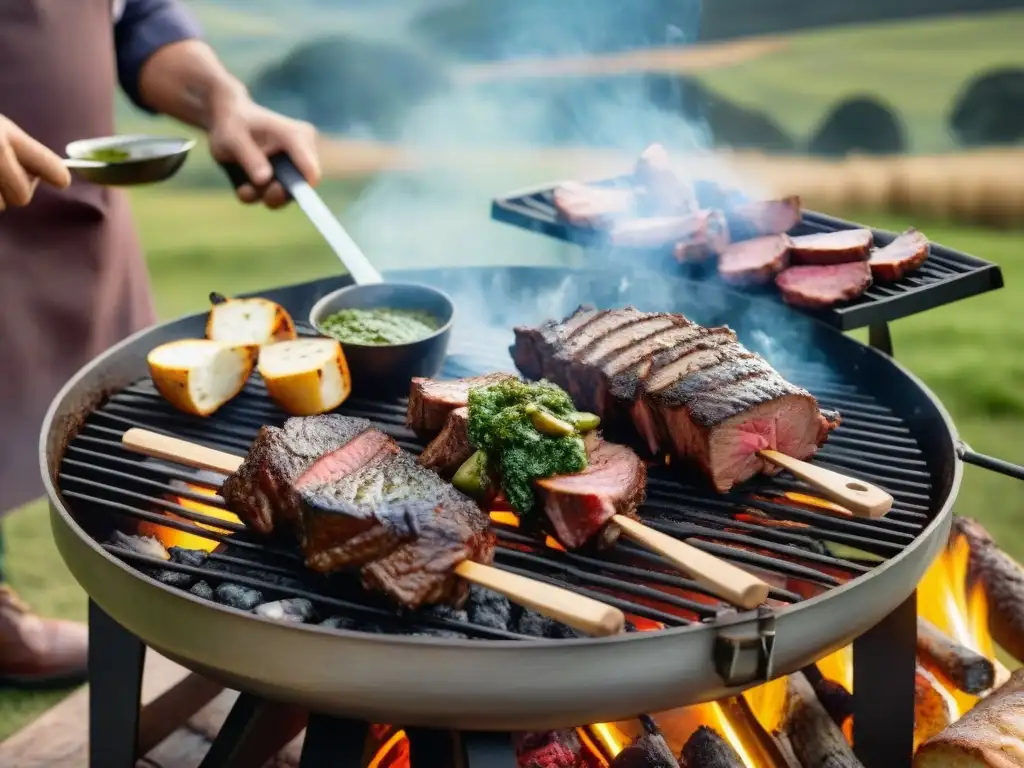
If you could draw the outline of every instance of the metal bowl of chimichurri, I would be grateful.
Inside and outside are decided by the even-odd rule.
[[[412,377],[433,377],[439,373],[444,363],[455,312],[453,303],[446,293],[422,284],[382,282],[348,286],[325,296],[316,303],[310,313],[309,322],[318,332],[341,342],[349,367],[354,392],[407,395]]]
[[[125,135],[80,140],[67,144],[65,165],[75,174],[91,182],[107,186],[131,186],[158,182],[170,178],[181,168],[195,143],[194,139],[174,138],[140,135]]]

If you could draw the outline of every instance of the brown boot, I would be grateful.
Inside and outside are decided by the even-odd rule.
[[[80,684],[87,679],[87,663],[88,633],[85,625],[69,621],[46,619],[34,615],[9,587],[0,585],[0,686],[7,685],[19,687],[62,687]]]

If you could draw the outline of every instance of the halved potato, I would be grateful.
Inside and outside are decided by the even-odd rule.
[[[256,359],[256,347],[246,344],[234,344],[203,339],[190,339],[167,343],[154,348],[147,357],[151,377],[157,389],[166,400],[181,411],[202,416],[210,415],[240,392],[252,372]]]
[[[259,346],[278,341],[296,339],[296,333],[294,323],[288,312],[280,305],[270,300],[259,298],[227,299],[213,304],[208,317],[206,333],[208,339],[218,341]]]
[[[348,366],[340,343],[334,339],[310,338],[279,342],[265,346],[260,350],[257,368],[265,383],[269,395],[287,414],[294,416],[304,416],[324,413],[338,407],[350,394],[351,384]]]

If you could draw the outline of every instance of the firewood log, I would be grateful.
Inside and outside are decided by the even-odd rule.
[[[915,707],[914,740],[915,747],[936,735],[949,726],[956,716],[956,703],[939,682],[927,669],[918,664],[915,676]]]
[[[954,536],[958,533],[965,537],[970,547],[970,556],[968,572],[969,583],[981,583],[989,605],[989,626],[994,640],[1019,661],[1024,662],[1024,568],[1000,549],[982,525],[969,518],[954,517]]]
[[[913,768],[1024,768],[1024,670],[1017,670],[1007,683],[994,691],[953,724],[921,746],[915,756]]]
[[[825,678],[815,664],[803,669],[803,674],[812,687],[817,698],[826,711],[837,725],[842,728],[847,720],[853,713],[853,696],[842,684]]]
[[[978,694],[993,687],[995,676],[995,669],[992,661],[971,649],[957,643],[924,618],[918,618],[917,637],[917,645],[918,653],[933,664],[951,682],[961,691],[972,694]]]
[[[727,741],[712,728],[705,726],[700,726],[687,741],[683,748],[680,758],[680,764],[682,768],[744,768],[744,763]]]
[[[798,672],[787,677],[788,688],[786,708],[781,725],[776,736],[787,743],[804,768],[864,768],[857,758],[838,727],[818,700],[811,685],[803,674]]]

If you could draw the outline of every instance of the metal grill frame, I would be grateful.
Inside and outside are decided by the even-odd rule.
[[[873,286],[861,297],[845,304],[823,310],[793,309],[841,330],[851,330],[867,326],[882,326],[890,321],[1003,287],[1000,266],[932,242],[929,259],[921,269],[891,284]],[[613,249],[608,246],[606,236],[600,229],[573,225],[557,215],[552,200],[555,186],[549,184],[542,187],[514,192],[492,201],[491,219],[587,248],[590,252],[588,258],[595,258],[605,251],[608,259],[628,258],[631,265],[639,263],[661,271],[682,274],[692,279],[706,280],[721,284],[713,267],[679,264],[671,255],[671,247],[655,249]],[[896,237],[897,233],[876,229],[805,209],[800,224],[789,234],[802,235],[865,228],[872,229],[876,244],[886,245]],[[739,288],[731,288],[766,297],[779,304],[783,303],[775,286]],[[592,183],[601,186],[626,186],[632,184],[632,176],[623,176]],[[922,272],[934,272],[942,276],[924,283],[921,278]],[[702,187],[697,184],[698,197]]]
[[[191,668],[234,687],[306,705],[315,711],[417,725],[478,729],[529,730],[611,720],[734,694],[759,682],[755,674],[747,684],[724,685],[708,663],[722,639],[756,631],[761,617],[751,611],[708,626],[693,626],[612,638],[558,641],[462,641],[415,637],[377,636],[305,626],[287,626],[204,601],[150,579],[111,556],[79,527],[55,481],[67,441],[105,394],[116,391],[145,374],[145,355],[156,343],[203,333],[204,316],[196,315],[134,335],[86,367],[58,395],[46,419],[40,447],[55,537],[65,561],[101,609],[152,647]],[[914,408],[919,438],[933,444],[939,466],[931,468],[941,486],[933,520],[915,542],[869,575],[776,614],[776,663],[770,675],[787,674],[835,650],[878,623],[908,596],[948,535],[951,505],[959,486],[962,469],[956,458],[957,433],[941,405],[912,375],[874,351],[822,328],[839,346],[861,355],[860,364],[891,378],[895,396]],[[319,296],[349,282],[342,277],[265,292],[298,316]],[[310,680],[313,659],[323,665],[348,653],[359,653],[359,668]],[[244,652],[245,646],[274,647],[288,648],[286,665],[279,652],[272,660]],[[556,279],[567,274],[564,270],[516,269],[528,280]],[[444,284],[444,271],[402,274],[402,279]],[[189,634],[197,625],[223,649],[218,653]],[[437,669],[458,668],[464,673],[455,681],[436,675]],[[851,623],[826,638],[840,614]],[[416,706],[417,698],[431,696],[429,705]],[[386,693],[391,686],[401,687],[401,696]],[[371,679],[380,696],[368,692]],[[293,682],[267,679],[276,674]],[[601,696],[616,689],[616,697]]]

